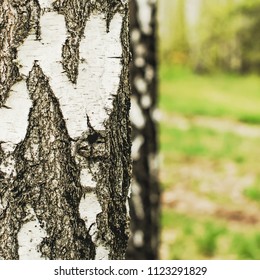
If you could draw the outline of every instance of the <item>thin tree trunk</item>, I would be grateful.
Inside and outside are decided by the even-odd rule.
[[[122,0],[55,0],[1,0],[0,12],[0,155],[0,259],[123,259],[128,241],[128,220],[127,200],[131,174],[130,157],[131,140],[128,117],[129,113],[129,87],[128,74],[129,52],[128,19],[128,5]]]
[[[130,239],[127,254],[127,258],[132,259],[158,259],[159,237],[159,215],[160,209],[159,205],[160,193],[157,174],[157,134],[156,125],[154,117],[156,112],[157,94],[157,72],[156,49],[156,1],[144,0],[130,0],[130,22],[131,38],[132,62],[130,70],[132,93],[132,101],[130,117],[133,129],[133,145],[132,149],[133,167],[132,197],[130,201],[131,229],[132,235]]]

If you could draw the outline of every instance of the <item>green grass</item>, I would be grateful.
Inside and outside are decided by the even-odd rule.
[[[260,78],[256,75],[252,75],[244,76],[217,74],[213,76],[204,75],[204,76],[194,74],[189,70],[185,68],[177,67],[162,66],[160,72],[160,92],[163,93],[160,97],[160,107],[163,111],[180,113],[189,116],[198,115],[202,115],[233,118],[239,120],[250,123],[260,123],[260,112],[259,108],[260,92]]]
[[[244,234],[236,233],[233,238],[232,250],[236,252],[240,259],[256,260],[260,260],[260,233],[256,231],[250,234],[245,238]]]
[[[214,204],[218,204],[221,209],[228,210],[224,213],[234,213],[247,210],[247,204],[259,205],[260,213],[260,182],[259,178],[260,170],[259,160],[260,156],[260,137],[254,137],[242,136],[233,132],[225,132],[213,127],[209,128],[193,121],[193,116],[215,117],[223,121],[227,120],[233,123],[245,122],[253,129],[260,124],[260,78],[255,75],[243,76],[218,74],[213,76],[199,76],[194,74],[188,68],[162,66],[160,70],[160,108],[163,113],[163,117],[160,126],[160,146],[162,162],[161,167],[161,178],[164,189],[168,191],[181,184],[189,193],[193,192],[199,197],[207,200]],[[163,232],[173,236],[167,243],[170,259],[260,259],[260,231],[254,223],[239,221],[234,222],[225,217],[211,216],[193,213],[180,213],[169,207],[163,207],[162,218]],[[213,175],[228,174],[226,180],[233,180],[232,176],[237,177],[249,174],[255,181],[250,183],[245,189],[241,189],[241,195],[245,198],[246,204],[236,204],[236,198],[231,197],[232,192],[225,193],[216,191],[201,192],[200,176],[191,178],[183,177],[182,172],[184,166],[188,167],[195,163],[203,171],[205,164],[212,165]],[[185,117],[187,125],[182,127],[170,122],[175,115]],[[228,173],[224,167],[226,163],[231,163],[235,170]],[[221,180],[221,176],[214,181]],[[221,186],[225,190],[226,186]]]
[[[203,225],[203,230],[202,234],[198,237],[197,236],[196,244],[198,245],[198,249],[201,254],[209,258],[214,256],[217,250],[218,243],[219,237],[227,231],[226,227],[220,226],[219,224],[214,221],[205,221]]]
[[[250,199],[256,201],[260,201],[260,188],[258,187],[251,187],[247,188],[244,192],[246,197],[247,196]]]
[[[260,179],[258,178],[255,182],[255,184],[249,187],[244,190],[244,195],[249,199],[253,201],[255,201],[259,203],[260,203]]]
[[[240,163],[248,160],[247,154],[251,154],[250,160],[256,160],[260,157],[259,139],[249,138],[244,137],[228,132],[222,133],[212,129],[191,125],[190,129],[184,130],[175,127],[169,123],[163,122],[160,127],[161,133],[161,151],[165,154],[171,153],[170,156],[174,158],[179,157],[184,157],[188,158],[201,157],[212,159],[230,159]]]
[[[222,234],[228,231],[227,226],[222,222],[218,220],[213,220],[208,217],[196,217],[185,215],[172,211],[166,210],[163,214],[162,220],[162,224],[166,230],[173,229],[173,233],[174,237],[170,245],[171,249],[171,259],[205,259],[212,258],[214,255],[219,254],[221,255],[224,252],[218,252],[218,243],[221,241],[220,238]]]
[[[218,112],[227,112],[224,114],[220,114],[219,119],[243,119],[245,111],[249,117],[251,111],[251,121],[247,120],[249,122],[255,123],[258,117],[260,121],[260,84],[256,76],[241,77],[234,75],[202,76],[198,76],[192,73],[189,69],[173,68],[171,69],[162,67],[161,72],[161,76],[160,109],[165,112],[167,117],[160,124],[160,148],[163,158],[164,168],[171,170],[172,165],[178,160],[184,162],[191,159],[206,159],[220,163],[227,160],[237,163],[244,172],[251,170],[254,172],[260,172],[257,163],[260,156],[260,138],[249,137],[236,134],[232,132],[223,132],[198,125],[192,121],[192,117],[201,112],[207,117],[212,117]],[[190,116],[188,127],[182,129],[171,123],[171,117],[177,114]],[[206,91],[201,94],[204,88],[209,88],[212,87],[211,92],[216,91],[217,87],[222,88],[222,92],[219,92],[218,97],[214,98]],[[251,104],[248,108],[246,102],[240,102],[240,109],[233,106],[237,100],[242,100],[245,99]],[[172,90],[172,94],[164,90],[167,84]],[[204,94],[207,102],[203,101],[200,96]],[[166,185],[172,181],[166,179]],[[224,98],[230,102],[222,102]],[[247,91],[241,90],[247,86]],[[216,103],[216,98],[222,101]],[[256,108],[254,113],[253,107]],[[169,98],[171,102],[167,101]]]
[[[162,223],[165,232],[172,230],[172,234],[173,238],[170,242],[169,246],[171,250],[170,259],[260,259],[260,234],[256,228],[250,229],[248,226],[236,228],[226,222],[224,222],[217,218],[213,218],[209,216],[203,217],[196,217],[192,215],[186,215],[175,212],[168,209],[163,212]]]

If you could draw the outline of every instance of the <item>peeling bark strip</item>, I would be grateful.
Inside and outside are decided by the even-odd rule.
[[[158,181],[157,152],[157,136],[156,121],[154,117],[157,103],[157,79],[156,42],[156,0],[130,0],[130,19],[131,41],[131,47],[133,59],[130,70],[132,93],[132,101],[130,117],[133,129],[133,145],[132,149],[133,167],[133,173],[132,192],[130,202],[131,228],[132,234],[129,243],[127,254],[127,259],[158,259],[160,211],[159,203],[160,197],[160,189]]]
[[[0,108],[4,105],[7,98],[9,94],[10,89],[16,81],[20,80],[19,70],[16,59],[17,57],[17,47],[22,43],[24,39],[28,36],[29,30],[34,29],[37,35],[39,31],[38,28],[38,19],[40,8],[38,2],[34,0],[1,0],[0,3],[0,71]]]
[[[9,1],[3,0],[0,9],[0,40],[0,77],[1,81],[0,128],[0,259],[123,259],[127,245],[129,226],[127,206],[127,198],[131,175],[129,113],[130,108],[128,70],[129,59],[128,6],[124,1],[99,0],[95,1],[39,0]],[[96,36],[97,40],[86,40]]]

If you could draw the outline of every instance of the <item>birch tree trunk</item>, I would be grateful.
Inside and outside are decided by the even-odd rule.
[[[132,61],[130,71],[132,94],[130,119],[131,119],[133,131],[133,145],[132,149],[133,167],[132,197],[130,201],[131,227],[132,235],[130,239],[127,254],[127,258],[132,259],[158,259],[159,235],[159,215],[160,209],[159,205],[160,193],[157,174],[158,173],[157,162],[157,134],[155,120],[157,97],[157,86],[156,37],[156,0],[130,0],[130,20]]]
[[[121,0],[0,0],[0,179],[0,259],[123,259],[128,241],[128,217],[127,200],[131,173],[130,158],[129,99],[128,65],[129,61],[128,4]]]

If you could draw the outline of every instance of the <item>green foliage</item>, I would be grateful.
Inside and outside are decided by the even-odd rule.
[[[165,0],[161,0],[160,5],[161,9],[159,9],[159,13],[162,17],[159,25],[160,31],[161,41],[160,46],[163,60],[170,63],[179,64],[184,64],[187,62],[189,50],[188,33],[187,21],[186,16],[186,0],[170,0],[172,1]]]
[[[193,57],[192,57],[195,69],[198,72],[204,72],[215,71],[220,68],[228,70],[235,70],[240,67],[240,52],[237,40],[238,40],[236,34],[239,29],[240,22],[232,12],[232,7],[227,1],[204,1],[201,11],[200,20],[196,29],[197,37],[196,44],[193,49]]]
[[[260,10],[260,5],[259,1],[247,1],[237,9],[237,12],[241,14],[248,21],[243,25],[238,32],[238,34],[240,41],[241,48],[242,66],[242,71],[244,72],[253,71],[260,72],[260,39],[259,35],[260,25],[260,16],[259,18]]]
[[[260,71],[260,38],[258,35],[260,27],[260,19],[259,15],[260,9],[260,5],[259,1],[247,0],[245,1],[204,1],[198,25],[195,31],[198,35],[196,43],[193,47],[193,56],[192,58],[194,67],[197,72],[213,72],[219,70],[241,72]]]
[[[173,62],[176,63],[184,62],[184,61],[187,56],[189,49],[189,45],[187,35],[187,25],[185,9],[186,4],[186,0],[177,0],[175,8],[175,10],[173,18],[174,23],[173,24],[174,32],[172,32],[172,44]]]
[[[192,4],[192,0],[161,0],[159,3],[159,15],[160,57],[164,63],[182,64],[189,65],[198,73],[212,73],[220,71],[244,73],[253,72],[260,72],[260,38],[259,34],[260,26],[260,4],[259,0],[241,0],[237,1],[229,0],[218,0],[214,1],[200,0],[201,5],[193,6],[193,16],[199,13],[195,21],[191,20],[192,16],[187,7]]]

